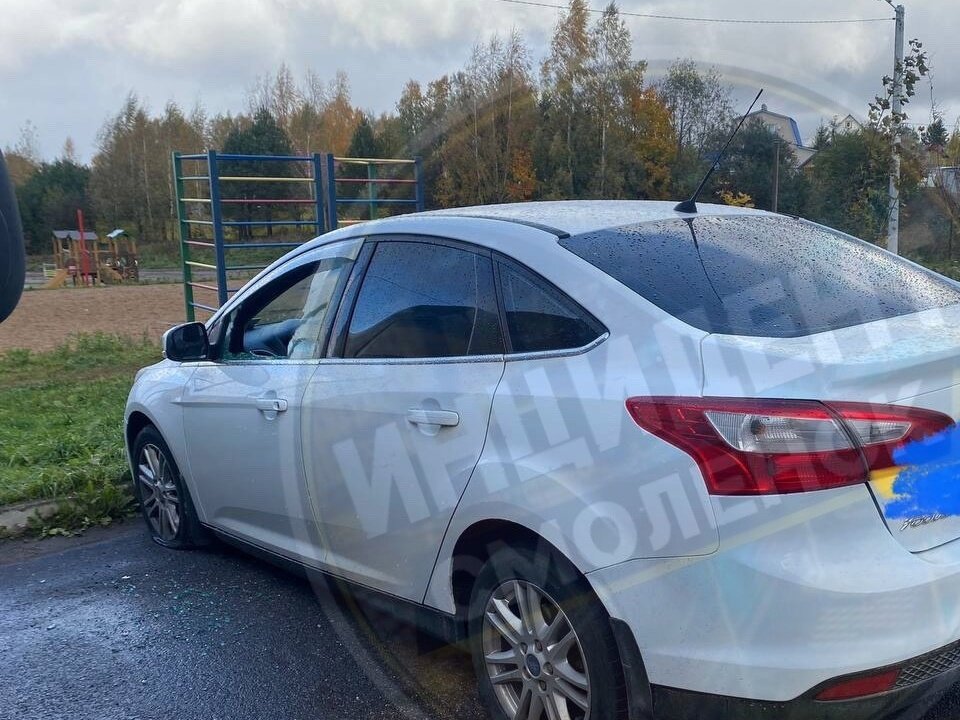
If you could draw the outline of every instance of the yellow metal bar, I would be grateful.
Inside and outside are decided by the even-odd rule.
[[[397,164],[410,165],[415,164],[416,161],[412,159],[392,159],[370,158],[335,157],[335,161],[340,163],[351,164],[379,165],[390,164]]]

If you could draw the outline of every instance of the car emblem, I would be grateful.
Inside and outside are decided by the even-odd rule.
[[[929,515],[920,516],[904,520],[900,527],[900,532],[904,532],[909,529],[923,527],[940,521],[946,519],[947,516],[941,513],[937,513]]]

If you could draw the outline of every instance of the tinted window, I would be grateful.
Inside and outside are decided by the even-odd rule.
[[[499,270],[504,309],[512,352],[518,353],[576,349],[589,344],[602,334],[603,330],[595,320],[574,302],[527,273],[508,265],[500,263]]]
[[[566,239],[561,244],[672,315],[697,328],[713,333],[774,337],[791,337],[817,333],[960,303],[960,293],[948,281],[887,254],[873,246],[793,219],[749,217],[706,218],[679,220],[617,228]]]
[[[429,358],[500,354],[503,350],[497,313],[491,260],[481,255],[448,246],[411,242],[380,242],[377,247],[363,280],[351,322],[345,348],[345,358]]]

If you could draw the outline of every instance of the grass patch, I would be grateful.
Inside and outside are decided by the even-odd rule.
[[[99,334],[77,337],[55,350],[41,353],[13,349],[0,356],[0,505],[29,500],[70,496],[74,500],[56,517],[44,522],[41,531],[74,530],[129,514],[133,502],[128,488],[129,474],[124,453],[122,421],[125,401],[137,369],[161,359],[155,343]]]

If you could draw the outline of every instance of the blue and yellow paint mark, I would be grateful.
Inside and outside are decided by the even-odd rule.
[[[905,445],[894,452],[896,467],[875,471],[870,476],[871,485],[879,498],[883,501],[885,515],[891,519],[906,519],[937,516],[960,516],[960,426],[954,426],[945,431],[922,440]]]

